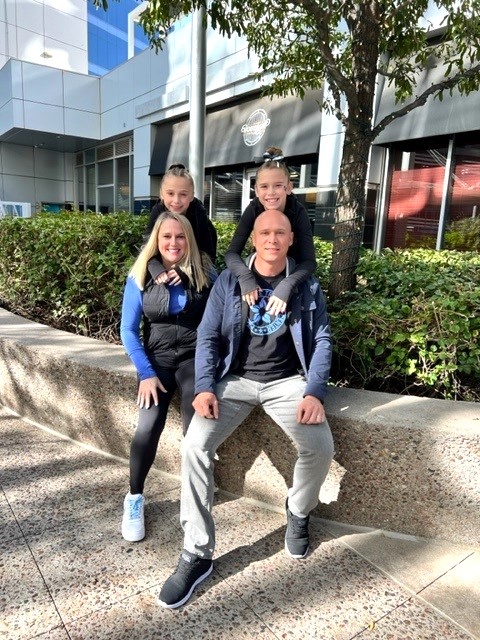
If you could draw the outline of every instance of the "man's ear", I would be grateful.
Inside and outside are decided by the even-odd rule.
[[[287,195],[290,195],[292,193],[293,189],[293,185],[291,181],[289,180],[286,187],[286,191]]]
[[[293,232],[290,232],[290,239],[289,246],[291,246],[292,245],[294,240],[294,236]]]

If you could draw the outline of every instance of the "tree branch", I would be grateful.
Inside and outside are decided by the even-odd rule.
[[[418,107],[424,105],[430,96],[441,93],[446,90],[455,88],[461,80],[470,78],[480,74],[480,63],[468,70],[458,73],[447,80],[433,84],[414,100],[396,111],[394,111],[384,118],[372,129],[373,139],[377,137],[380,132],[385,129],[387,125],[394,120],[399,118],[407,114]]]
[[[343,75],[339,69],[337,61],[329,44],[330,40],[329,25],[332,16],[331,11],[327,11],[321,8],[316,0],[290,0],[293,5],[302,9],[314,18],[316,25],[316,37],[315,41],[325,68],[327,78],[332,86],[336,86],[342,92],[351,97],[353,90],[352,85],[348,78]]]

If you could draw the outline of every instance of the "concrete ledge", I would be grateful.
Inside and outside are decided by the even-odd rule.
[[[326,407],[336,446],[335,460],[321,494],[321,503],[314,515],[339,522],[474,545],[479,543],[480,517],[480,407],[478,403],[453,402],[354,390],[332,388]],[[0,309],[0,403],[22,415],[74,439],[128,460],[130,440],[136,419],[136,378],[134,369],[121,347],[74,335],[26,320]],[[222,489],[279,507],[283,506],[296,455],[293,445],[261,410],[255,410],[219,451],[219,461],[216,466],[216,482]],[[155,467],[179,476],[181,432],[178,405],[174,404],[159,449]]]

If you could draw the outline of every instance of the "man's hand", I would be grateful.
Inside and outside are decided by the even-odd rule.
[[[212,419],[218,419],[219,415],[218,401],[216,395],[211,392],[200,392],[195,398],[192,404],[196,412],[201,416],[205,418]]]
[[[270,298],[266,307],[266,311],[273,314],[277,316],[282,313],[285,313],[287,305],[287,303],[276,296],[272,295]]]
[[[158,389],[166,394],[166,390],[157,376],[154,377],[148,378],[140,381],[138,390],[137,401],[137,405],[141,408],[149,409],[152,401],[155,406],[158,406]]]
[[[303,398],[298,407],[297,412],[297,421],[301,424],[318,424],[325,421],[325,413],[324,408],[319,399],[310,395],[308,395]]]

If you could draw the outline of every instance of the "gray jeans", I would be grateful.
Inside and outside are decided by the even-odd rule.
[[[294,443],[299,454],[294,468],[292,486],[288,491],[289,505],[295,513],[308,514],[318,503],[320,489],[328,472],[334,453],[333,439],[327,421],[317,425],[302,425],[296,421],[296,412],[305,390],[305,381],[300,375],[273,382],[261,383],[228,374],[217,386],[217,396],[219,404],[219,420],[207,419],[195,413],[182,444],[182,466],[181,523],[184,530],[184,549],[204,558],[212,558],[215,546],[215,525],[211,514],[214,492],[214,456],[217,449],[246,418],[257,405],[261,405],[267,414],[278,424]]]

